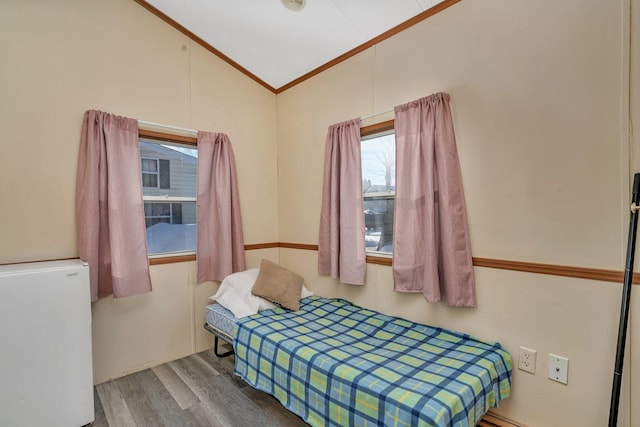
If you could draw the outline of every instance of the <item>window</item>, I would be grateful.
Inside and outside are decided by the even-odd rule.
[[[145,202],[144,206],[146,227],[150,227],[158,223],[182,224],[182,203],[163,203]]]
[[[365,237],[366,251],[370,253],[392,254],[392,249],[395,195],[395,136],[392,129],[385,131],[361,137],[361,150],[365,225]]]
[[[170,160],[166,159],[157,159],[141,158],[142,182],[144,187],[153,188],[170,189]]]
[[[139,141],[147,243],[148,253],[152,256],[195,252],[196,246],[196,191],[197,147],[168,141],[157,141],[141,137]]]
[[[147,187],[158,188],[158,159],[150,159],[142,158],[141,161],[142,181],[143,187]]]

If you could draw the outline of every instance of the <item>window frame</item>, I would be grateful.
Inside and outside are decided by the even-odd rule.
[[[152,188],[159,189],[160,187],[160,174],[159,159],[155,158],[144,157],[140,157],[141,161],[141,172],[142,176],[147,175],[155,175],[156,177],[156,185],[154,186],[148,185],[150,186],[145,186],[144,183],[144,179],[142,179],[143,185],[143,189],[146,188]],[[144,160],[150,161],[154,161],[156,165],[156,170],[155,172],[149,171],[144,171],[142,168],[142,164]]]
[[[369,137],[391,131],[395,134],[395,122],[393,119],[366,126],[362,126],[360,129],[360,135],[361,141]],[[393,252],[391,254],[373,251],[366,251],[365,248],[366,256],[366,262],[372,264],[391,266],[393,258]],[[384,193],[379,195],[385,198],[389,197],[388,193]],[[393,196],[395,200],[395,190]],[[380,193],[375,193],[376,197]],[[363,203],[364,201],[364,192],[363,194]]]
[[[147,218],[155,219],[162,218],[167,218],[169,219],[169,223],[172,223],[172,209],[173,201],[160,202],[156,201],[151,201],[144,198],[146,196],[143,196],[143,202],[168,204],[169,206],[169,214],[167,215],[146,215],[146,211],[145,214],[145,222]]]
[[[154,131],[143,129],[138,129],[138,139],[147,139],[155,141],[159,143],[165,142],[172,143],[178,143],[184,145],[191,146],[197,149],[197,138],[189,136]],[[195,251],[185,251],[179,252],[148,255],[149,265],[154,265],[192,261],[196,261],[196,252]],[[182,201],[187,202],[196,201],[196,197],[174,197],[168,198],[165,196],[143,196],[143,201],[154,202],[152,201],[163,202],[178,202]],[[158,176],[158,185],[160,185],[159,180]]]

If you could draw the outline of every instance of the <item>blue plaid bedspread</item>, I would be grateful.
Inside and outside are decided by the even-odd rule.
[[[235,373],[252,386],[276,397],[287,408],[315,426],[474,426],[488,410],[510,394],[512,358],[498,343],[480,341],[468,335],[388,316],[353,305],[345,300],[310,297],[301,300],[301,311],[293,312],[278,308],[239,319],[234,346],[236,356]]]

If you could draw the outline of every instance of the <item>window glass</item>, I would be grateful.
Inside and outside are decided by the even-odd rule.
[[[197,147],[164,141],[158,142],[148,139],[139,139],[145,220],[148,252],[150,256],[162,254],[193,253],[196,247],[196,191]]]
[[[158,159],[150,159],[142,158],[141,161],[142,179],[143,187],[151,187],[158,188]]]
[[[395,137],[392,131],[366,136],[361,142],[361,152],[365,225],[365,243],[367,252],[392,254],[393,226],[395,194]]]

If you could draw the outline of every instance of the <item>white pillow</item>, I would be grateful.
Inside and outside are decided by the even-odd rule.
[[[214,300],[232,312],[236,318],[241,318],[258,312],[259,302],[258,297],[251,295],[251,290],[259,273],[259,269],[250,269],[245,271],[231,274],[223,280],[216,294],[209,298]]]
[[[251,290],[259,274],[259,269],[253,268],[242,272],[234,273],[226,277],[222,282],[216,294],[208,298],[217,302],[232,312],[236,318],[240,318],[248,316],[264,310],[277,308],[277,305],[263,298],[251,294]],[[303,284],[301,291],[301,299],[313,295]]]
[[[301,291],[301,299],[304,298],[314,295],[312,291],[308,290],[303,284]]]

